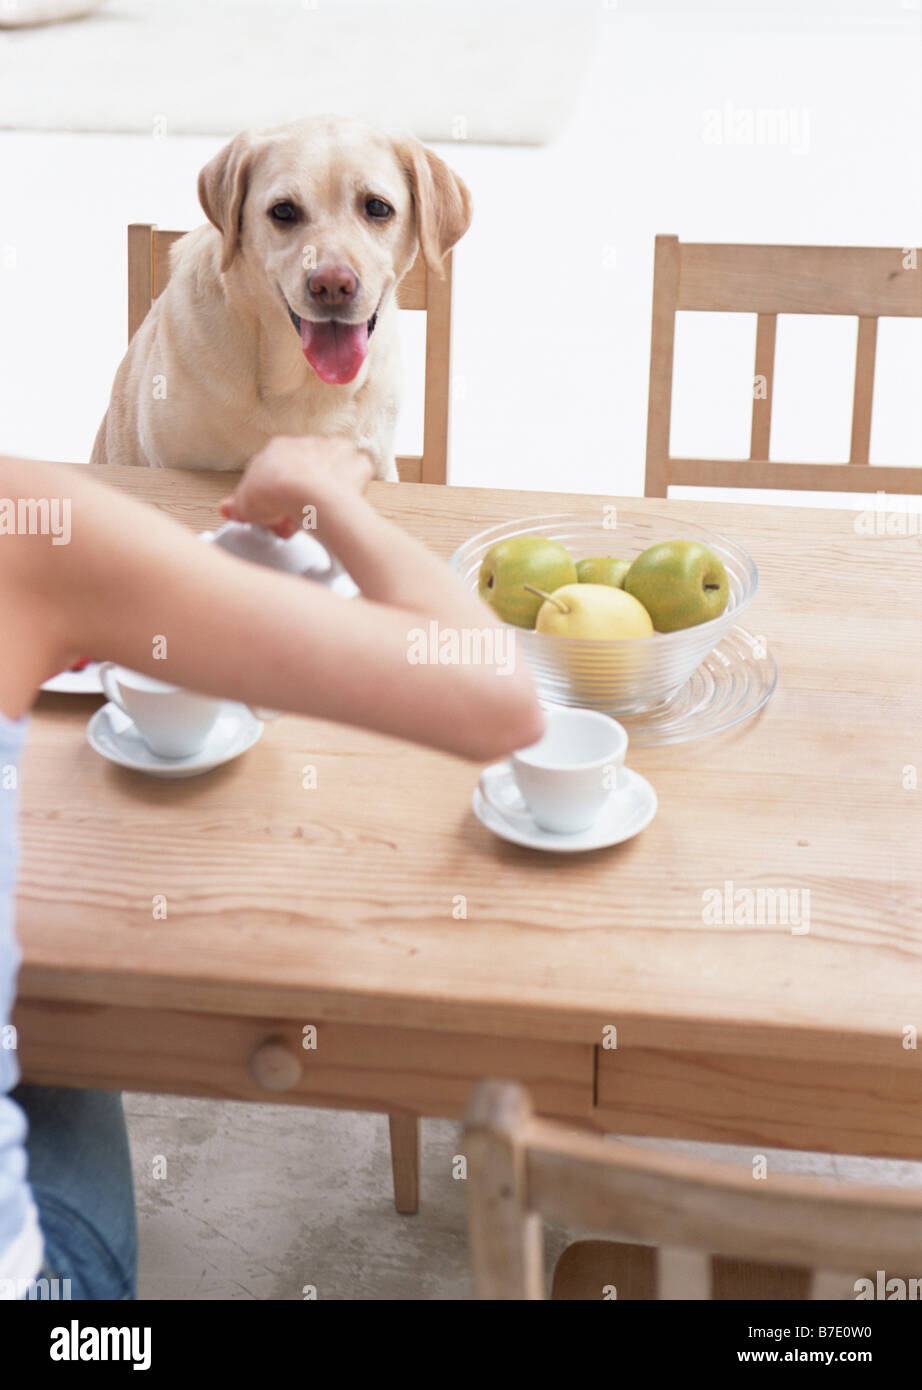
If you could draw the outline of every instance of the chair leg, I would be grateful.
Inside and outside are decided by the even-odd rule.
[[[419,1207],[419,1184],[421,1133],[419,1116],[396,1114],[389,1114],[389,1123],[395,1206],[398,1212],[404,1214],[415,1214]]]

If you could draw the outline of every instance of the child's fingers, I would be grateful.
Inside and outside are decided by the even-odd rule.
[[[231,521],[253,521],[271,530],[282,539],[289,539],[296,531],[297,525],[294,519],[285,515],[262,519],[257,516],[244,516],[239,506],[235,495],[231,495],[219,502],[219,510],[224,517]]]

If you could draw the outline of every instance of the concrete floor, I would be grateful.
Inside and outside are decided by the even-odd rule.
[[[337,1300],[464,1300],[469,1298],[464,1182],[452,1178],[452,1158],[461,1151],[460,1126],[448,1121],[423,1121],[421,1207],[417,1216],[399,1216],[393,1208],[387,1120],[383,1115],[134,1094],[124,1097],[133,1154],[140,1236],[140,1299],[302,1300],[305,1286],[314,1286],[317,1298]],[[922,1187],[922,1164],[765,1150],[770,1172],[788,1171],[844,1180]],[[752,1149],[646,1140],[646,1144],[750,1165]],[[566,1244],[589,1233],[549,1226],[545,1239],[548,1276]]]
[[[317,1298],[340,1300],[428,1300],[469,1298],[464,1182],[452,1178],[452,1157],[460,1152],[460,1126],[444,1121],[424,1121],[420,1213],[401,1217],[393,1207],[387,1118],[371,1114],[146,1095],[124,1097],[133,1154],[140,1237],[140,1299],[303,1299],[305,1286],[314,1286]],[[567,1242],[567,1233],[551,1230],[546,1244],[550,1269]]]

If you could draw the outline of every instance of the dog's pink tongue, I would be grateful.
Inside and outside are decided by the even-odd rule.
[[[300,322],[302,351],[317,374],[324,382],[332,384],[344,384],[354,380],[367,354],[368,348],[368,323],[346,324],[332,321],[314,322],[302,318]]]

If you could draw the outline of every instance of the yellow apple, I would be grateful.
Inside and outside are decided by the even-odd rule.
[[[543,595],[545,600],[537,614],[536,631],[543,634],[583,639],[606,640],[628,640],[652,635],[654,630],[650,617],[640,602],[623,591],[604,584],[578,583],[563,586],[552,593]]]

